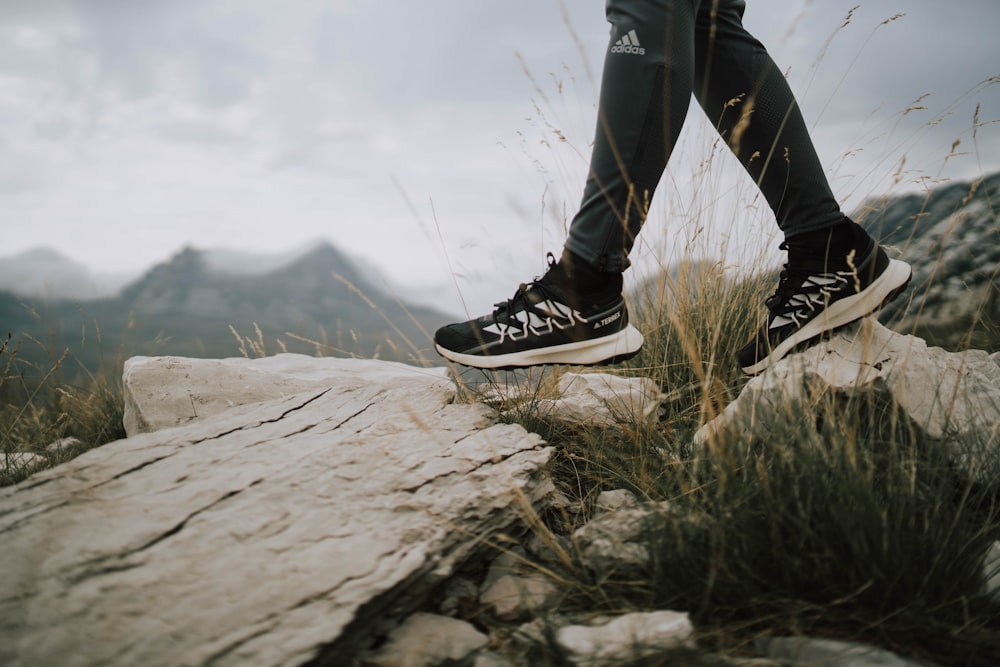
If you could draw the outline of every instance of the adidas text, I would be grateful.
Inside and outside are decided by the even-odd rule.
[[[640,44],[636,31],[633,29],[617,41],[611,48],[611,53],[615,54],[618,53],[640,55],[644,55],[646,51]]]
[[[614,53],[620,53],[641,55],[645,55],[645,50],[643,47],[627,46],[617,44],[612,47],[611,52]]]

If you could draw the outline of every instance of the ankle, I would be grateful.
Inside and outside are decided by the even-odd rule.
[[[623,287],[623,278],[621,272],[607,272],[601,271],[594,267],[585,260],[568,249],[564,249],[558,264],[566,278],[569,287],[580,294],[588,294],[614,291],[621,294]]]
[[[798,235],[786,240],[790,261],[794,258],[811,259],[838,259],[848,256],[852,251],[856,251],[867,243],[869,238],[866,232],[857,224],[845,217],[843,221],[829,227]]]

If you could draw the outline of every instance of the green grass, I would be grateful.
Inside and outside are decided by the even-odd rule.
[[[766,441],[728,435],[696,449],[692,434],[736,397],[746,382],[732,358],[762,318],[761,304],[773,288],[773,273],[734,278],[716,264],[688,264],[640,287],[632,297],[632,314],[647,340],[641,354],[614,372],[654,378],[666,396],[658,424],[632,423],[617,429],[587,429],[549,421],[533,409],[533,401],[515,401],[509,418],[544,436],[556,449],[550,472],[572,509],[541,516],[534,530],[552,543],[588,519],[600,491],[627,488],[645,501],[669,501],[672,513],[651,519],[646,534],[652,559],[646,569],[594,573],[572,548],[561,566],[543,565],[560,580],[567,596],[554,614],[567,615],[662,609],[688,610],[696,623],[702,648],[745,655],[756,638],[771,635],[805,635],[871,642],[908,656],[949,664],[990,665],[1000,663],[1000,601],[981,595],[983,555],[993,540],[1000,539],[1000,485],[976,485],[931,443],[925,442],[894,405],[879,397],[817,396],[808,411],[789,404],[788,419],[774,427]],[[4,452],[31,452],[42,457],[37,465],[6,465],[0,484],[9,485],[100,444],[122,437],[121,360],[88,374],[68,355],[50,353],[48,365],[22,362],[9,339],[0,343],[0,448]],[[542,645],[527,649],[539,664],[563,664],[556,648]],[[53,441],[72,436],[80,443],[58,452],[47,451]],[[528,377],[540,394],[548,389],[552,379],[544,373]],[[708,653],[687,654],[683,664],[715,664]],[[669,653],[641,664],[677,664],[678,654]]]
[[[687,608],[707,627],[734,624],[768,633],[779,630],[874,641],[912,656],[951,661],[980,654],[1000,660],[1000,627],[986,625],[1000,613],[997,603],[978,595],[982,581],[981,561],[1000,528],[996,489],[978,488],[953,469],[944,453],[919,439],[891,405],[829,396],[815,410],[778,427],[767,442],[731,440],[715,443],[713,450],[686,462],[660,481],[655,491],[674,502],[679,512],[649,529],[658,557],[650,574],[650,604]]]
[[[15,484],[35,472],[69,460],[90,449],[124,437],[123,415],[124,403],[121,382],[121,359],[109,367],[103,364],[94,372],[80,366],[66,353],[48,355],[50,361],[44,365],[23,361],[9,337],[0,343],[0,454],[3,458],[0,467],[0,486]],[[22,462],[18,455],[35,454],[32,462]],[[53,442],[67,441],[63,447],[52,449]]]
[[[810,406],[789,405],[787,420],[774,425],[766,441],[733,434],[721,436],[698,450],[691,444],[694,431],[736,396],[745,383],[732,357],[760,319],[759,305],[773,284],[771,275],[732,281],[715,267],[701,267],[642,292],[637,310],[640,329],[648,334],[645,351],[621,372],[656,378],[668,397],[658,426],[631,424],[621,429],[587,429],[546,421],[527,400],[510,418],[543,435],[557,450],[551,474],[576,511],[548,516],[538,532],[567,535],[587,519],[599,491],[626,487],[645,501],[669,501],[671,513],[651,519],[646,534],[652,558],[647,569],[595,574],[577,557],[557,572],[568,594],[559,614],[665,609],[689,611],[699,631],[700,646],[744,654],[758,636],[803,635],[869,642],[908,656],[950,665],[1000,665],[1000,599],[983,596],[983,559],[992,542],[1000,538],[1000,480],[986,485],[973,482],[975,471],[958,469],[941,448],[923,439],[904,414],[884,396],[814,395]],[[668,654],[642,664],[680,664]]]
[[[943,664],[987,665],[1000,664],[1000,601],[982,596],[983,558],[992,541],[1000,538],[1000,484],[979,485],[916,431],[894,405],[879,397],[817,396],[808,411],[789,404],[788,419],[774,427],[766,441],[732,436],[720,437],[699,450],[692,445],[694,431],[735,398],[746,382],[732,358],[762,317],[761,303],[773,287],[773,273],[735,279],[716,265],[692,264],[640,287],[632,299],[634,316],[647,341],[642,353],[615,372],[653,378],[667,395],[658,424],[626,424],[620,429],[587,429],[549,421],[533,409],[532,400],[516,402],[509,418],[544,436],[556,449],[550,472],[571,508],[540,517],[534,531],[552,543],[589,519],[596,496],[603,490],[627,488],[645,501],[669,501],[672,512],[651,519],[645,534],[652,557],[648,567],[595,574],[571,547],[562,565],[537,564],[556,575],[567,596],[552,614],[561,616],[670,608],[691,613],[703,651],[666,652],[634,664],[721,664],[713,654],[747,655],[759,636],[803,635],[869,642],[909,656]],[[100,444],[122,437],[121,362],[101,367],[96,373],[82,373],[69,355],[53,355],[47,368],[21,362],[9,340],[0,343],[0,444],[3,452],[30,452],[43,456],[38,465],[6,466],[0,484],[11,484]],[[525,649],[535,664],[566,664],[550,640]],[[74,437],[81,442],[55,454],[46,449],[55,439]],[[544,374],[530,377],[539,393],[548,390],[552,378]]]

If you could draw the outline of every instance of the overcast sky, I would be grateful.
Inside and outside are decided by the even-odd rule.
[[[572,216],[582,191],[608,29],[601,0],[539,0],[288,0],[0,0],[0,257],[45,244],[100,271],[138,271],[165,260],[185,245],[278,253],[324,238],[378,268],[404,295],[435,294],[446,311],[461,312],[459,289],[473,312],[511,294],[518,283],[542,271],[545,251],[559,252],[565,219]],[[1000,83],[983,84],[1000,73],[1000,4],[994,0],[863,0],[846,27],[840,27],[856,1],[749,0],[745,23],[767,46],[796,91],[836,193],[848,211],[870,196],[1000,171]],[[727,155],[711,158],[713,135],[695,106],[661,187],[637,257],[655,252],[677,258],[699,244],[701,255],[731,252],[719,239],[758,240],[774,232],[773,220]]]

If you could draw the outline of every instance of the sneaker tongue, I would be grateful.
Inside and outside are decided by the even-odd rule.
[[[622,289],[622,272],[606,272],[598,270],[576,255],[564,250],[563,255],[559,263],[552,266],[542,280],[545,284],[554,286],[558,289],[560,294],[571,295],[601,294],[613,291],[620,293]]]
[[[535,305],[547,301],[552,300],[570,307],[574,309],[580,309],[580,301],[579,296],[572,285],[562,285],[547,283],[543,283],[540,281],[529,286],[526,296],[530,304]]]
[[[520,320],[515,316],[516,312],[524,309],[525,304],[534,305],[544,301],[548,298],[543,292],[535,287],[539,283],[533,282],[528,284],[520,284],[517,291],[509,300],[495,304],[495,308],[492,319],[506,324],[516,323],[520,324]],[[548,291],[555,291],[548,287]]]

